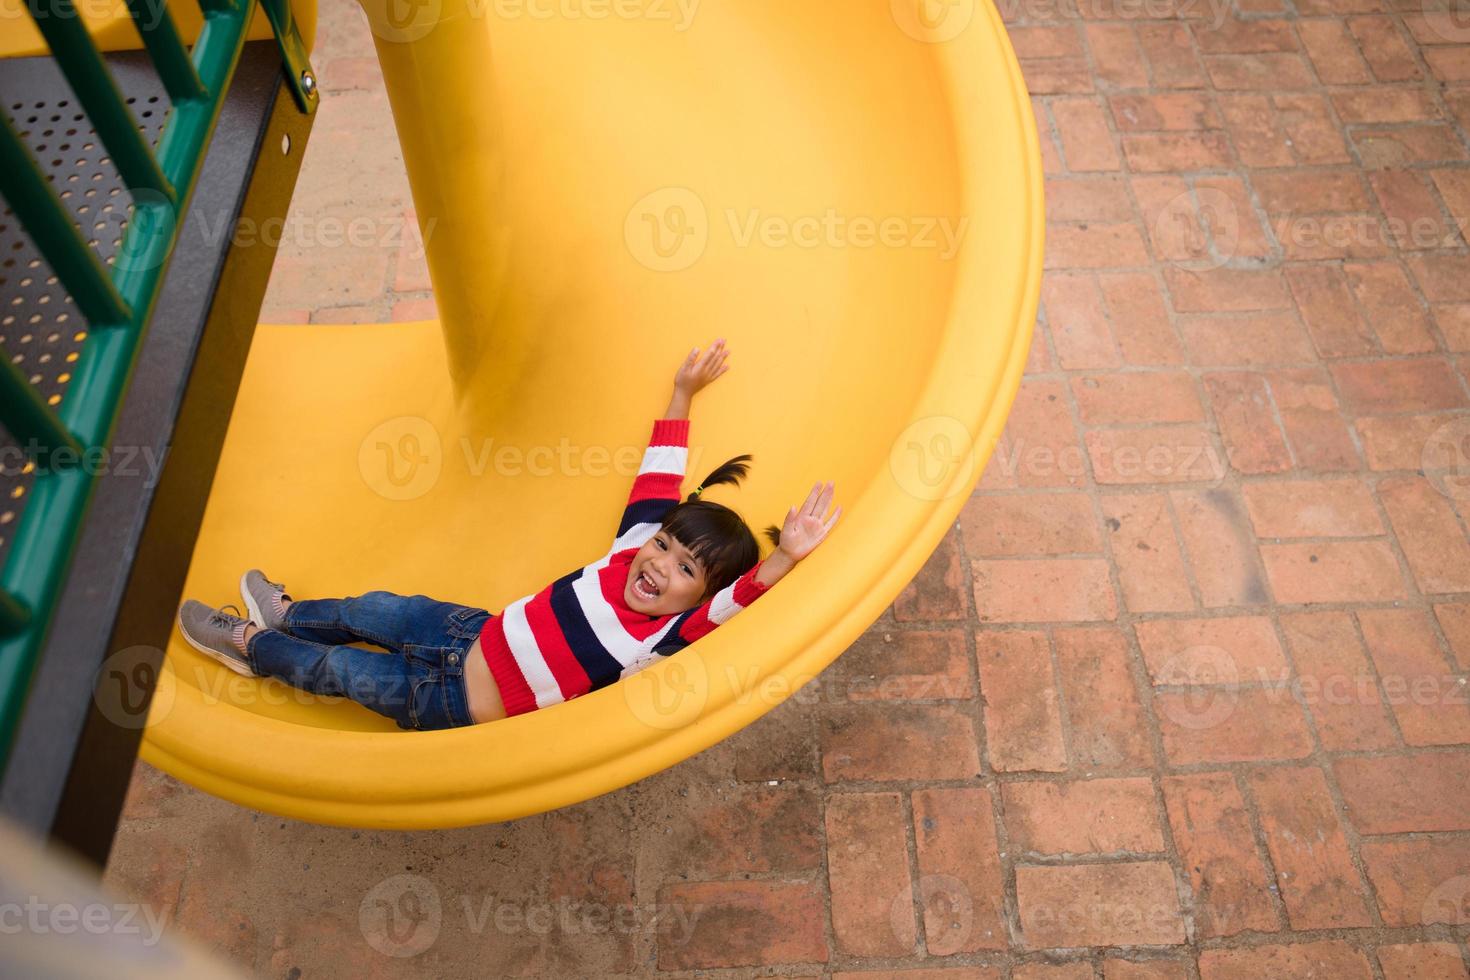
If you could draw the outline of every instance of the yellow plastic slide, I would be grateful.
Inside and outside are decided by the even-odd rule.
[[[352,595],[377,588],[499,609],[599,555],[614,532],[652,420],[667,402],[673,370],[691,347],[728,337],[731,371],[694,404],[687,492],[709,468],[743,451],[756,457],[745,488],[711,491],[758,527],[778,522],[818,478],[834,480],[845,515],[826,543],[758,603],[692,647],[623,682],[568,702],[490,725],[411,733],[357,705],[230,673],[172,637],[141,755],[190,784],[249,807],[317,822],[375,828],[449,827],[504,820],[578,802],[662,770],[743,728],[815,677],[870,625],[918,571],[955,519],[1000,432],[1023,370],[1038,300],[1043,238],[1042,175],[1028,96],[997,13],[980,0],[421,0],[368,0],[442,320],[408,325],[259,327],[183,594],[217,605],[236,601],[240,572],[258,565],[296,597]]]

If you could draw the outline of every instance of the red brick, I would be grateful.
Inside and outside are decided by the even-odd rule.
[[[1033,93],[1032,100],[1032,113],[1037,126],[1039,146],[1044,174],[1049,176],[1062,173],[1065,169],[1062,163],[1058,140],[1045,102]]]
[[[1454,602],[1435,605],[1434,609],[1441,628],[1462,670],[1470,671],[1470,602]]]
[[[1291,301],[1279,270],[1239,270],[1223,268],[1201,272],[1166,268],[1165,275],[1176,311],[1205,313],[1250,311],[1291,308]]]
[[[1085,961],[1070,961],[1062,963],[1036,962],[1019,964],[1013,969],[1012,980],[1092,980],[1094,975],[1091,964]]]
[[[1184,963],[1178,960],[1160,959],[1137,961],[1110,958],[1104,961],[1104,980],[1185,980],[1188,976]]]
[[[1348,26],[1358,41],[1364,56],[1379,81],[1386,82],[1419,80],[1422,75],[1408,46],[1389,16],[1362,16],[1349,18]]]
[[[1092,60],[1096,76],[1099,80],[1113,86],[1124,88],[1144,87],[1148,84],[1147,67],[1131,25],[1090,23],[1083,27],[1092,55]]]
[[[967,554],[976,557],[1002,557],[1028,555],[1052,555],[1101,552],[1101,541],[1090,498],[1084,493],[1048,493],[1019,496],[987,494],[972,496],[966,503],[960,517]]]
[[[827,783],[849,780],[882,781],[971,778],[979,772],[977,738],[968,708],[939,703],[870,702],[834,705],[827,709],[821,726],[820,739],[823,772]]]
[[[1180,528],[1182,542],[1204,605],[1208,608],[1262,604],[1269,601],[1264,582],[1257,568],[1256,547],[1243,507],[1231,492],[1225,488],[1199,491],[1172,491],[1170,497]]]
[[[1233,164],[1229,144],[1222,133],[1214,131],[1195,133],[1125,133],[1122,137],[1123,151],[1131,168],[1137,172],[1185,172],[1230,168]]]
[[[1184,25],[1175,23],[1143,23],[1138,26],[1138,39],[1152,72],[1153,82],[1157,88],[1193,88],[1203,86],[1207,80],[1199,61],[1191,34]]]
[[[1028,90],[1032,95],[1085,94],[1094,90],[1086,59],[1079,57],[1046,59],[1021,59],[1020,64]]]
[[[659,932],[657,960],[659,970],[686,970],[828,961],[823,900],[817,883],[800,881],[736,880],[700,882],[674,882],[659,888],[660,907],[698,909],[688,932]]]
[[[935,551],[893,603],[894,619],[899,622],[935,620],[963,620],[968,618],[968,592],[964,578],[964,565],[958,547],[959,531],[952,528],[941,540]]]
[[[1373,80],[1368,67],[1359,54],[1356,43],[1348,34],[1342,22],[1338,19],[1320,20],[1301,19],[1297,23],[1297,31],[1319,78],[1328,85],[1345,85],[1364,84]]]
[[[434,320],[438,318],[437,306],[433,297],[426,298],[401,300],[394,302],[390,314],[392,322],[412,322]]]
[[[1179,330],[1189,349],[1191,363],[1199,366],[1270,365],[1306,363],[1316,359],[1313,347],[1305,332],[1291,313],[1232,314],[1217,316],[1188,316],[1179,318]]]
[[[1016,868],[1016,891],[1021,930],[1028,948],[1046,948],[1084,946],[1167,945],[1185,942],[1185,932],[1179,910],[1174,876],[1167,862],[1147,862],[1037,867],[1024,866]]]
[[[833,980],[1001,980],[1002,976],[1000,968],[973,966],[930,968],[872,971],[868,970],[848,971],[838,971],[833,974]]]
[[[1046,58],[1080,56],[1084,53],[1080,36],[1075,26],[1011,26],[1007,33],[1018,58]]]
[[[1095,279],[1090,276],[1053,276],[1044,278],[1042,296],[1049,330],[1056,348],[1059,364],[1066,369],[1092,369],[1119,365],[1120,359],[1109,328]]]
[[[1470,219],[1470,171],[1462,169],[1435,169],[1431,174],[1433,181],[1450,213],[1459,219]]]
[[[1438,923],[1463,926],[1470,911],[1470,838],[1456,837],[1366,841],[1360,846],[1364,865],[1376,892],[1379,909],[1387,926],[1394,927]]]
[[[1352,135],[1364,167],[1371,169],[1412,166],[1416,164],[1458,162],[1470,159],[1470,155],[1449,126],[1438,124],[1424,124],[1383,128],[1354,128]]]
[[[1109,578],[1107,561],[1099,558],[1063,558],[1059,559],[1004,559],[975,561],[972,566],[977,614],[980,621],[992,623],[1067,622],[1114,620],[1117,615],[1116,601]]]
[[[1354,212],[1368,209],[1371,204],[1361,178],[1356,171],[1308,171],[1291,170],[1253,175],[1252,182],[1265,208],[1274,213]]]
[[[1379,87],[1354,91],[1334,93],[1331,98],[1334,106],[1343,122],[1348,125],[1364,123],[1404,123],[1436,119],[1440,115],[1425,90],[1418,88],[1393,88]]]
[[[1322,746],[1329,751],[1371,750],[1395,747],[1399,741],[1381,698],[1378,684],[1350,616],[1340,611],[1281,615],[1281,625],[1290,647],[1298,675],[1297,690],[1313,716]]]
[[[1312,265],[1293,265],[1286,268],[1287,280],[1295,301],[1319,354],[1324,358],[1371,354],[1376,352],[1377,346],[1371,329],[1360,315],[1342,270],[1334,266]]]
[[[1166,499],[1162,494],[1110,495],[1102,498],[1102,506],[1110,533],[1113,562],[1117,568],[1125,606],[1133,613],[1184,611],[1195,607]]]
[[[914,829],[920,878],[919,886],[928,954],[935,956],[1007,948],[1008,940],[1004,904],[1004,871],[1000,857],[990,791],[980,787],[916,789],[912,795]]]
[[[924,699],[961,700],[973,697],[975,692],[970,677],[965,631],[960,629],[883,631],[874,629],[862,635],[821,678],[820,682],[828,687],[842,701],[883,701]]]
[[[1450,666],[1439,646],[1426,613],[1417,609],[1361,610],[1358,615],[1363,634],[1379,674],[1386,698],[1393,710],[1406,743],[1412,746],[1470,744],[1470,706],[1465,688],[1450,671]]]
[[[1182,765],[1304,758],[1312,752],[1311,741],[1298,705],[1285,692],[1254,689],[1231,690],[1200,687],[1185,692],[1157,692],[1153,699],[1166,754],[1173,765]]]
[[[1470,976],[1458,948],[1453,943],[1443,942],[1386,945],[1377,947],[1376,952],[1385,980],[1470,980]]]
[[[1448,349],[1457,352],[1470,351],[1470,304],[1459,303],[1455,304],[1441,304],[1434,306],[1432,310],[1435,322],[1444,336]]]
[[[1347,408],[1358,415],[1402,412],[1420,412],[1464,408],[1468,403],[1464,391],[1447,361],[1441,358],[1422,358],[1413,360],[1389,361],[1372,361],[1331,365],[1330,369]]]
[[[1133,372],[1083,376],[1072,379],[1071,384],[1083,423],[1089,425],[1103,425],[1154,422],[1158,423],[1203,421],[1204,416],[1192,377],[1184,372]]]
[[[1261,544],[1260,553],[1277,602],[1287,604],[1388,601],[1403,598],[1405,593],[1397,562],[1389,546],[1381,540],[1307,543]]]
[[[1290,148],[1297,161],[1304,165],[1317,166],[1351,162],[1344,136],[1323,96],[1314,94],[1294,94],[1272,96],[1272,103],[1278,114],[1281,127],[1290,141]]]
[[[1164,307],[1162,293],[1155,278],[1147,273],[1102,273],[1098,279],[1111,322],[1112,334],[1127,363],[1134,365],[1175,365],[1184,363],[1183,349]]]
[[[1459,302],[1470,301],[1470,260],[1462,254],[1416,254],[1407,256],[1405,260],[1415,280],[1427,300],[1432,303]]]
[[[379,303],[324,307],[318,307],[311,312],[311,324],[357,324],[379,322],[384,319],[384,307]]]
[[[1129,199],[1127,186],[1120,179],[1107,177],[1054,177],[1045,182],[1046,209],[1049,220],[1079,222],[1124,222],[1133,219],[1133,206]]]
[[[1259,980],[1263,978],[1303,978],[1318,977],[1336,980],[1369,980],[1372,976],[1371,968],[1362,953],[1341,941],[1333,940],[1309,943],[1207,950],[1201,953],[1199,963],[1201,980]]]
[[[1083,435],[1097,483],[1107,485],[1219,481],[1224,475],[1224,464],[1214,446],[1208,430],[1199,425],[1169,425],[1125,430],[1110,429],[1089,431]]]
[[[1356,829],[1362,834],[1398,834],[1402,833],[1470,830],[1470,754],[1422,753],[1371,758],[1346,758],[1334,760],[1334,771],[1347,805],[1349,818]]]
[[[1253,167],[1287,166],[1296,162],[1291,137],[1271,100],[1267,96],[1222,94],[1219,98],[1219,103],[1229,131],[1243,164]]]
[[[1315,215],[1283,214],[1274,216],[1271,223],[1272,230],[1286,258],[1292,261],[1315,261],[1331,259],[1374,259],[1391,254],[1393,246],[1387,230],[1377,213],[1364,212],[1351,214]]]
[[[1292,460],[1284,435],[1276,423],[1274,409],[1264,377],[1258,374],[1236,372],[1206,374],[1204,381],[1230,464],[1239,472],[1253,474],[1283,472],[1291,468]]]
[[[901,956],[911,954],[917,942],[902,801],[899,793],[840,793],[830,796],[826,805],[827,852],[833,935],[838,952],[859,956]]]
[[[1205,223],[1210,227],[1216,254],[1228,261],[1250,258],[1265,259],[1271,255],[1272,247],[1263,230],[1244,182],[1238,176],[1204,176],[1195,179],[1196,194]]]
[[[1145,719],[1129,666],[1129,654],[1121,632],[1111,627],[1057,629],[1053,632],[1056,657],[1076,765],[1101,768],[1135,768],[1150,765],[1154,762]]]
[[[1175,175],[1140,175],[1132,178],[1131,183],[1154,254],[1159,260],[1182,264],[1189,263],[1210,263],[1209,234],[1203,224],[1188,183]]]
[[[984,702],[987,755],[992,766],[998,771],[1063,771],[1067,766],[1062,732],[1056,686],[1052,672],[1048,641],[1045,632],[1017,631],[994,632],[986,631],[975,634],[981,693]]]
[[[1453,82],[1464,82],[1470,79],[1470,59],[1461,45],[1452,47],[1427,49],[1423,53],[1431,71],[1438,80]]]
[[[1052,225],[1048,227],[1045,249],[1045,266],[1049,269],[1107,269],[1144,266],[1149,261],[1142,237],[1137,227],[1131,223],[1093,224],[1084,225]]]
[[[1032,331],[1024,374],[1033,375],[1051,373],[1056,369],[1048,346],[1046,330],[1043,325],[1037,324]]]
[[[1356,426],[1364,446],[1365,457],[1371,470],[1421,469],[1425,446],[1435,433],[1459,417],[1454,414],[1436,414],[1357,419]]]
[[[1091,99],[1058,99],[1052,103],[1051,108],[1061,139],[1064,158],[1070,171],[1111,171],[1119,169],[1120,161],[1113,137],[1110,132],[1101,106]]]
[[[1311,69],[1300,55],[1295,53],[1263,53],[1240,55],[1205,55],[1205,65],[1214,86],[1223,91],[1237,90],[1274,91],[1307,88],[1313,85]]]
[[[1010,845],[1024,852],[1048,855],[1136,852],[1145,853],[1163,851],[1164,843],[1158,822],[1152,782],[1143,777],[1058,782],[1050,781],[1009,782],[1001,786]]]
[[[1365,927],[1373,924],[1363,897],[1363,891],[1322,770],[1313,767],[1257,769],[1247,777],[1260,814],[1262,828],[1276,873],[1277,882],[1292,928],[1299,930]]]
[[[1378,535],[1384,530],[1371,493],[1363,483],[1354,479],[1249,483],[1242,488],[1245,503],[1258,536],[1280,538],[1303,537],[1352,537]]]
[[[1374,171],[1368,176],[1388,223],[1391,236],[1398,248],[1406,250],[1452,247],[1462,243],[1454,228],[1448,226],[1441,215],[1438,202],[1426,181],[1416,172],[1395,169]]]
[[[979,485],[982,490],[1027,487],[1083,486],[1086,469],[1083,455],[1065,400],[1065,388],[1061,382],[1046,380],[1024,380],[1008,417],[1004,436],[993,452]]]
[[[1450,503],[1422,477],[1400,479],[1385,479],[1378,484],[1378,493],[1420,590],[1425,593],[1470,592],[1470,545]]]
[[[1233,776],[1225,771],[1163,777],[1161,782],[1173,837],[1191,882],[1196,924],[1202,936],[1223,937],[1246,931],[1276,931],[1279,927],[1268,896],[1268,876],[1255,846],[1249,815]]]
[[[1297,41],[1287,20],[1242,20],[1231,18],[1222,18],[1216,23],[1194,25],[1194,34],[1200,50],[1208,54],[1235,53],[1289,52],[1297,50]]]
[[[1137,622],[1134,628],[1153,683],[1160,685],[1180,685],[1284,681],[1290,671],[1270,620],[1264,617],[1242,617],[1148,620]]]
[[[1384,350],[1392,354],[1432,352],[1436,346],[1428,325],[1428,319],[1403,270],[1397,263],[1382,262],[1378,263],[1347,263],[1343,268],[1353,292],[1366,313],[1369,324],[1373,327]]]
[[[1268,372],[1267,378],[1280,419],[1299,468],[1310,471],[1356,470],[1359,464],[1357,452],[1340,412],[1336,397],[1328,382],[1326,373],[1318,368]]]
[[[1151,95],[1118,95],[1110,98],[1109,102],[1117,127],[1121,131],[1156,131],[1161,130],[1194,131],[1221,128],[1222,121],[1209,97],[1204,93],[1180,92]]]

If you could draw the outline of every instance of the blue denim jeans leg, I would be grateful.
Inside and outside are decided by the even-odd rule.
[[[295,600],[288,606],[282,630],[258,630],[247,643],[247,657],[257,674],[273,676],[303,690],[322,695],[346,697],[397,722],[403,729],[430,730],[472,725],[464,674],[464,659],[490,613],[480,608],[435,600],[423,595],[403,596],[384,591],[372,591],[351,598]],[[388,654],[350,645],[362,641],[386,648]]]

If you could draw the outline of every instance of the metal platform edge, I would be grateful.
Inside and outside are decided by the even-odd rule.
[[[0,787],[0,812],[37,835],[66,846],[99,869],[105,868],[132,774],[153,691],[215,472],[279,242],[269,235],[231,233],[238,227],[260,230],[286,218],[314,117],[299,112],[285,78],[276,41],[247,41],[219,119],[112,439],[116,467],[100,477],[31,686]],[[123,452],[132,454],[131,466],[123,467]]]

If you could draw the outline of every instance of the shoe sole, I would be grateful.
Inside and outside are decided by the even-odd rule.
[[[245,664],[226,655],[205,646],[194,640],[183,626],[181,615],[176,614],[176,620],[181,634],[190,646],[224,666],[243,676],[252,677],[259,676]]]

